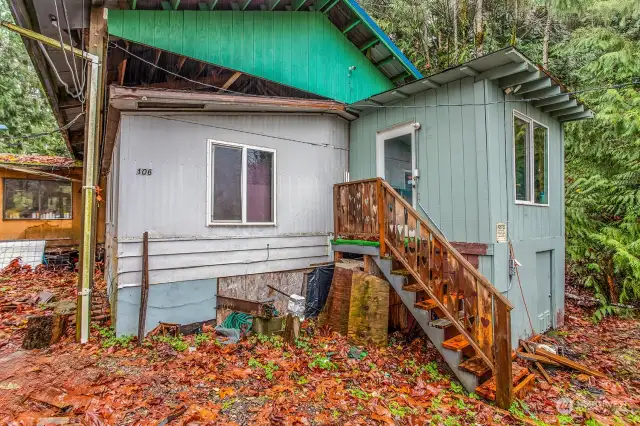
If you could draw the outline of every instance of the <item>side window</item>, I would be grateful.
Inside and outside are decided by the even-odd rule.
[[[275,224],[275,178],[276,154],[275,150],[244,145],[210,140],[209,145],[209,183],[208,225],[233,224]]]
[[[548,205],[548,171],[549,132],[547,127],[517,112],[514,112],[513,124],[514,134],[514,169],[515,199],[517,203],[524,204]]]

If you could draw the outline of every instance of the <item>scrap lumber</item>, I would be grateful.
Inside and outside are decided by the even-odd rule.
[[[552,383],[552,379],[551,378],[543,367],[538,360],[533,361],[533,362],[535,366],[540,372],[547,382],[550,384]],[[533,352],[526,342],[524,341],[520,341],[521,346],[524,348],[527,353],[531,353]]]
[[[517,357],[524,360],[534,362],[538,362],[548,364],[548,365],[557,367],[561,365],[560,364],[547,358],[543,356],[532,353],[523,352],[522,350],[517,350]]]
[[[348,332],[349,310],[352,284],[352,277],[354,273],[360,270],[358,266],[344,262],[336,263],[332,281],[326,303],[318,318],[318,322],[320,326],[328,325],[332,330],[346,336]]]
[[[291,314],[287,314],[284,335],[284,340],[288,345],[293,345],[299,336],[300,328],[300,318],[296,316]]]
[[[541,355],[558,363],[571,368],[589,375],[601,378],[608,378],[606,375],[596,370],[593,370],[582,365],[565,357],[549,352],[539,347],[537,347],[535,351],[536,355]]]

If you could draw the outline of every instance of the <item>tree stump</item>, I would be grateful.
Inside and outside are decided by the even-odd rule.
[[[61,315],[46,315],[44,316],[33,316],[28,318],[27,331],[22,345],[23,349],[38,349],[47,347],[59,341],[64,334],[67,321],[67,316]]]

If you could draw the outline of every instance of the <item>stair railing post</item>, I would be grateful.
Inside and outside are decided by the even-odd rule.
[[[495,367],[494,371],[496,383],[496,404],[503,409],[509,409],[513,400],[513,384],[512,373],[511,342],[510,313],[508,308],[502,301],[497,298],[493,297],[494,329],[494,359]]]
[[[378,215],[379,240],[380,246],[379,251],[380,256],[386,256],[385,230],[385,212],[386,210],[384,206],[385,203],[384,188],[382,184],[382,181],[379,177],[376,183]]]

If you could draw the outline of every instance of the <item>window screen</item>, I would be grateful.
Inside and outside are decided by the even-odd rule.
[[[4,179],[4,195],[3,216],[5,220],[18,219],[38,219],[43,220],[66,219],[72,219],[72,186],[70,182],[47,180]]]
[[[529,143],[530,135],[528,122],[518,117],[514,117],[514,138],[515,160],[515,174],[516,196],[516,200],[523,201],[530,201],[529,178],[530,171],[529,160]]]
[[[273,186],[272,182],[273,174],[273,153],[254,149],[247,149],[247,222],[257,222],[268,223],[273,221]]]

